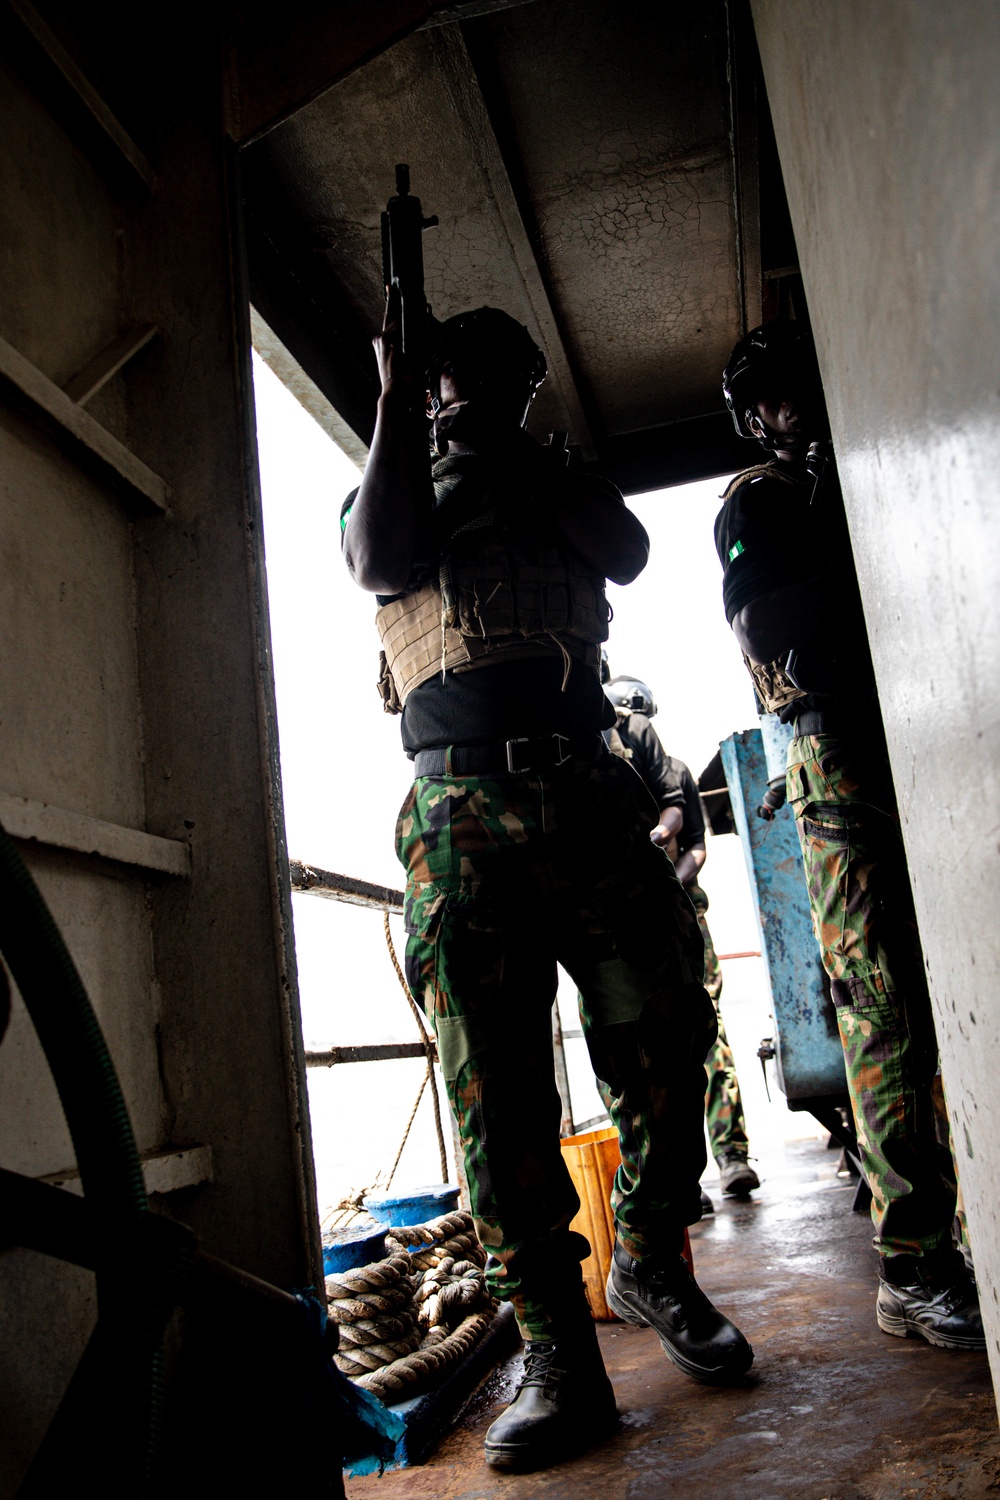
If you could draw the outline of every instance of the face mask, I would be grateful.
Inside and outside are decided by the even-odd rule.
[[[446,455],[450,441],[476,447],[489,438],[493,429],[488,420],[488,413],[484,412],[481,404],[474,396],[468,403],[435,417],[432,423],[432,438],[434,446],[441,456]]]
[[[510,404],[510,388],[491,389],[480,385],[473,387],[469,396],[462,405],[434,416],[431,427],[432,443],[440,456],[445,456],[452,441],[478,449],[487,449],[507,442],[515,428],[521,428],[527,413],[527,403],[523,412],[514,410]]]

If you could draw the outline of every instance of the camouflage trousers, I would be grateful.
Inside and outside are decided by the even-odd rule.
[[[685,887],[696,911],[705,946],[705,988],[715,1007],[718,1025],[718,1035],[705,1061],[707,1084],[705,1096],[705,1112],[711,1150],[717,1158],[724,1150],[735,1149],[745,1156],[748,1152],[748,1140],[745,1128],[745,1119],[733,1053],[729,1045],[720,1006],[722,987],[722,971],[707,922],[708,896],[696,881]]]
[[[581,1017],[595,1073],[604,1085],[623,1154],[610,1199],[620,1240],[635,1256],[681,1247],[684,1227],[701,1217],[699,1179],[706,1160],[703,1129],[704,1056],[715,1034],[714,1012],[702,985],[703,947],[695,913],[666,856],[648,841],[658,811],[637,775],[610,754],[595,762],[572,762],[540,779],[534,776],[418,778],[406,799],[397,824],[397,852],[406,869],[406,979],[435,1028],[442,1073],[459,1130],[476,1229],[489,1254],[487,1276],[494,1295],[512,1300],[525,1337],[550,1337],[581,1302],[580,1261],[590,1252],[586,1239],[569,1228],[580,1207],[560,1150],[561,1106],[554,1075],[551,1016],[557,985],[557,961],[569,972],[581,993]]]
[[[795,812],[804,861],[814,928],[833,993],[861,1157],[871,1191],[875,1245],[882,1255],[931,1255],[950,1249],[956,1193],[950,1154],[936,1139],[933,1089],[937,1063],[936,1038],[890,772],[883,747],[824,735],[794,738],[788,749],[787,794]]]

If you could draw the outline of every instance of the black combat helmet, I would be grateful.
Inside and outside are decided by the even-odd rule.
[[[461,362],[464,358],[474,367],[488,360],[491,367],[505,376],[523,383],[526,389],[525,414],[531,401],[547,375],[547,362],[541,349],[536,345],[527,328],[502,310],[486,306],[450,317],[436,327],[432,340],[427,372],[428,386],[435,400],[439,397],[438,385],[441,368],[446,360]]]
[[[651,719],[657,710],[651,689],[643,681],[621,674],[604,685],[605,694],[613,706],[639,713]]]
[[[775,376],[783,380],[789,376],[799,383],[803,376],[818,384],[818,375],[813,338],[802,323],[780,319],[752,330],[737,343],[723,374],[722,384],[724,397],[738,434],[747,439],[758,440],[758,435],[748,427],[746,412],[774,382]]]

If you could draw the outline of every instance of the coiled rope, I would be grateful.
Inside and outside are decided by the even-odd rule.
[[[477,1238],[469,1214],[447,1214],[423,1226],[393,1227],[385,1237],[390,1254],[381,1262],[326,1277],[329,1317],[339,1325],[340,1343],[335,1359],[342,1372],[384,1401],[399,1400],[433,1384],[436,1376],[462,1357],[479,1340],[495,1314],[496,1304],[486,1286],[483,1268],[487,1257]]]

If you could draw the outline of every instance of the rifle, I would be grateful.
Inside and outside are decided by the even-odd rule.
[[[422,231],[438,225],[437,215],[424,219],[420,199],[410,193],[409,167],[406,163],[395,166],[396,193],[389,200],[381,217],[383,281],[387,297],[390,287],[398,288],[400,301],[401,341],[402,352],[415,371],[424,372],[427,365],[430,334],[434,321],[425,296],[422,245]]]

